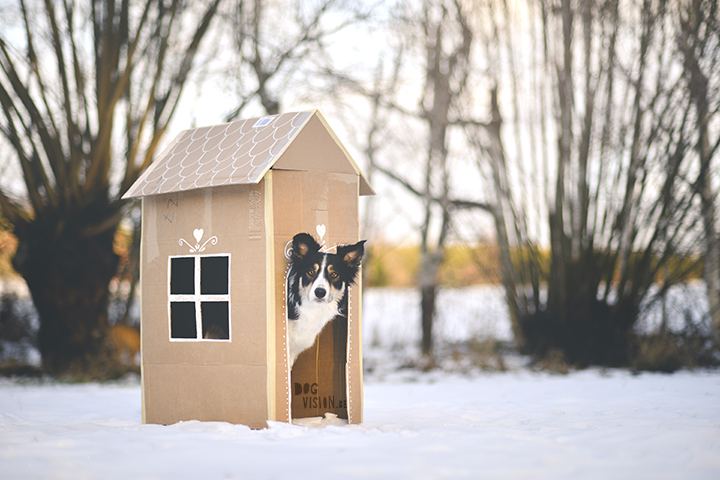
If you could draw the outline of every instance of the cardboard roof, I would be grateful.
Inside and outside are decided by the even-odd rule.
[[[225,124],[186,130],[180,133],[171,144],[138,179],[122,198],[140,197],[216,186],[240,184],[257,184],[270,168],[289,170],[314,171],[357,174],[360,178],[359,195],[371,195],[376,194],[354,161],[338,139],[318,110],[311,110],[236,121]]]

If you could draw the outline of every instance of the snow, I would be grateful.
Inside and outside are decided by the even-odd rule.
[[[437,300],[437,312],[434,325],[434,335],[436,340],[442,342],[451,342],[466,341],[473,338],[493,338],[504,341],[513,340],[507,308],[502,287],[493,285],[477,285],[463,288],[440,288]],[[395,348],[419,344],[421,331],[419,327],[420,309],[420,293],[417,289],[371,288],[363,291],[363,343],[374,348]]]
[[[720,371],[679,372],[671,375],[592,369],[558,376],[521,369],[503,373],[474,372],[468,375],[404,370],[379,378],[366,376],[363,424],[318,428],[272,422],[264,431],[225,423],[183,422],[172,426],[141,425],[140,388],[136,378],[113,384],[22,383],[8,380],[0,381],[0,477],[10,479],[291,479],[313,478],[432,479],[639,479],[720,479]]]
[[[482,371],[482,365],[470,363],[425,373],[400,367],[417,356],[419,303],[417,290],[368,289],[363,301],[365,373],[364,423],[348,426],[336,418],[306,420],[302,426],[273,422],[263,431],[225,423],[184,422],[169,426],[141,424],[140,386],[137,377],[110,384],[68,384],[0,379],[0,479],[248,479],[528,479],[720,479],[720,370],[681,371],[671,375],[592,369],[560,375],[528,370],[524,360],[505,351],[495,352],[511,370],[507,372]],[[501,289],[492,285],[440,290],[435,336],[439,350],[458,342],[512,339]],[[688,292],[664,306],[683,314],[672,316],[699,323],[706,306]],[[662,304],[653,305],[640,329],[651,330],[661,322]]]

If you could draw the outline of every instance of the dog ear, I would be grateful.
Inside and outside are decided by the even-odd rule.
[[[340,255],[344,263],[345,263],[352,268],[356,268],[360,265],[364,251],[364,247],[365,239],[353,245],[347,246],[339,246],[337,250],[338,255]]]
[[[292,253],[293,257],[300,259],[305,258],[308,254],[317,252],[320,248],[319,244],[314,240],[312,236],[306,233],[301,233],[294,236]]]

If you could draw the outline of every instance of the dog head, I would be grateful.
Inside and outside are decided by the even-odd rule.
[[[320,246],[311,235],[304,233],[299,233],[293,239],[290,277],[295,279],[291,294],[297,295],[300,303],[307,301],[317,303],[330,303],[339,301],[345,292],[346,286],[355,282],[364,251],[365,240],[349,246],[338,246],[335,254],[320,252]]]

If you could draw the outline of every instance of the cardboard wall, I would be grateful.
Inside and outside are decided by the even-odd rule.
[[[277,328],[277,365],[287,365],[285,292],[284,292],[288,261],[286,255],[287,246],[296,233],[308,232],[328,249],[340,244],[355,244],[358,240],[358,175],[348,174],[272,170],[274,216]],[[338,318],[326,326],[315,345],[298,357],[289,378],[286,372],[278,372],[276,389],[287,391],[289,403],[278,403],[277,417],[298,418],[322,415],[326,412],[332,412],[354,424],[362,421],[362,372],[360,290],[360,278],[351,291],[348,319]]]
[[[225,421],[263,428],[268,420],[284,421],[331,412],[354,423],[362,422],[362,351],[360,278],[351,291],[348,318],[335,319],[322,333],[316,346],[300,356],[292,372],[288,371],[285,284],[287,269],[286,247],[296,233],[309,232],[328,248],[358,242],[358,199],[359,177],[355,174],[270,170],[259,184],[216,187],[144,197],[141,261],[142,311],[142,369],[143,423],[169,424],[184,420]],[[230,254],[230,340],[170,340],[168,259],[173,256]]]
[[[222,421],[247,424],[253,427],[265,427],[267,419],[274,419],[275,403],[274,381],[275,373],[274,302],[266,300],[274,297],[273,258],[269,244],[273,232],[267,230],[266,208],[270,191],[263,182],[257,185],[244,185],[209,188],[143,198],[143,230],[141,262],[142,310],[142,353],[143,421],[147,423],[172,423],[183,420]],[[169,317],[169,256],[230,254],[230,340],[171,340]]]

